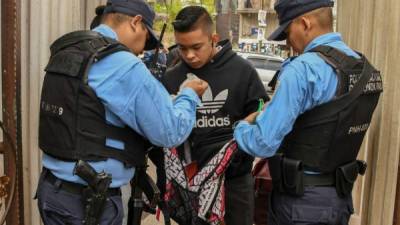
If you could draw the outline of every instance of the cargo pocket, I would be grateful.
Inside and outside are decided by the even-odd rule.
[[[334,210],[330,207],[317,207],[305,205],[294,205],[293,204],[291,217],[293,222],[301,222],[307,224],[325,224],[330,224],[330,221],[335,221],[337,216],[335,216]]]

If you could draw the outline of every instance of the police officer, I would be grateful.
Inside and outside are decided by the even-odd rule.
[[[273,190],[269,215],[269,225],[316,224],[348,224],[349,218],[353,211],[351,192],[356,176],[365,172],[365,163],[355,160],[382,90],[382,81],[379,72],[374,69],[362,55],[355,52],[343,42],[340,34],[332,32],[332,12],[333,0],[278,0],[275,5],[280,25],[268,39],[273,40],[285,40],[300,56],[284,61],[279,76],[274,97],[260,114],[255,113],[251,114],[237,125],[234,135],[241,149],[252,155],[260,157],[272,157],[269,161],[270,170],[273,181]]]
[[[208,83],[199,79],[189,81],[173,102],[167,91],[150,73],[137,56],[144,50],[154,49],[158,41],[152,29],[155,12],[142,0],[108,0],[101,24],[92,31],[78,31],[67,34],[55,41],[51,47],[51,56],[47,66],[42,91],[40,106],[39,145],[43,153],[43,170],[37,189],[38,207],[44,224],[89,224],[86,216],[101,211],[94,224],[122,224],[123,214],[120,187],[128,183],[135,173],[135,167],[143,166],[148,141],[157,146],[170,147],[179,145],[188,137],[195,123],[196,105],[201,102],[199,98],[207,87]],[[104,193],[107,199],[101,209],[87,210],[98,206],[89,203],[86,195],[101,189],[92,184],[101,183],[102,179],[111,176],[111,182]],[[85,177],[75,174],[74,170],[77,160],[85,160],[96,172]],[[96,176],[104,173],[108,176]]]

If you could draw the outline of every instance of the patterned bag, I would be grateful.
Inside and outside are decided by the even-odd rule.
[[[225,214],[224,189],[224,173],[232,159],[234,154],[237,150],[237,146],[236,141],[232,140],[225,144],[222,148],[203,168],[190,174],[181,161],[175,148],[171,149],[164,149],[165,166],[167,182],[166,187],[166,193],[164,197],[167,204],[167,209],[170,217],[180,224],[194,225],[205,224],[217,225],[222,223]]]

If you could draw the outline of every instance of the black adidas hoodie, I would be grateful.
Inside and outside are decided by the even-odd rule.
[[[219,43],[222,47],[209,63],[199,69],[192,69],[183,61],[178,64],[174,67],[168,70],[163,80],[164,85],[171,94],[176,94],[179,90],[180,86],[186,78],[187,73],[191,73],[208,82],[209,87],[202,97],[202,107],[198,107],[196,117],[196,126],[193,130],[189,138],[192,160],[197,162],[200,168],[229,140],[233,137],[233,131],[232,127],[235,122],[244,118],[249,114],[256,111],[258,107],[258,101],[261,97],[266,101],[268,98],[265,89],[256,71],[250,63],[232,51],[232,47],[229,41],[226,40]],[[250,172],[252,167],[253,158],[240,150],[236,155],[232,163],[225,174],[227,178],[243,175]],[[177,148],[182,152],[183,146]]]

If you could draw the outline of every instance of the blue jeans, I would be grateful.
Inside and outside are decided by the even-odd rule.
[[[282,193],[274,192],[272,193],[271,202],[271,207],[269,207],[268,220],[268,225],[348,225],[349,218],[354,211],[352,201],[352,197],[350,196],[343,198],[338,197],[335,187],[306,187],[303,196],[297,197]]]
[[[82,225],[82,221],[84,218],[84,213],[82,201],[82,197],[79,195],[67,192],[60,188],[60,186],[54,185],[40,178],[37,191],[38,205],[39,210],[42,220],[45,225]],[[100,221],[100,225],[122,225],[123,217],[123,209],[121,196],[116,195],[109,198],[106,203],[103,214]]]

